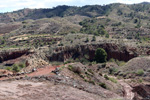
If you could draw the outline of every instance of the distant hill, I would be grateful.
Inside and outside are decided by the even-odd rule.
[[[139,4],[134,4],[130,5],[117,3],[101,6],[102,5],[87,5],[82,7],[70,6],[64,5],[55,7],[50,9],[51,8],[43,9],[24,9],[12,12],[2,14],[1,12],[0,17],[0,22],[5,22],[22,21],[28,19],[37,19],[44,18],[59,17],[71,16],[78,15],[91,17],[106,16],[111,15],[109,16],[115,15],[125,17],[130,17],[132,18],[133,16],[139,18],[144,18],[149,19],[150,13],[150,3],[148,2],[143,2]]]
[[[130,4],[126,4],[116,3],[102,6],[100,5],[88,5],[81,7],[63,5],[52,8],[38,9],[24,9],[12,12],[5,13],[1,13],[0,16],[0,34],[10,33],[15,35],[18,34],[25,34],[30,33],[39,34],[55,34],[60,33],[58,34],[63,34],[71,32],[77,32],[89,34],[102,35],[104,34],[109,35],[107,34],[112,35],[112,37],[118,38],[139,39],[139,36],[146,37],[150,37],[150,3],[148,2],[141,2],[143,3],[128,5]]]
[[[60,17],[71,16],[78,15],[92,17],[105,15],[107,11],[105,10],[108,10],[109,6],[102,6],[98,5],[88,6],[79,7],[71,6],[62,5],[64,6],[58,6],[54,8],[50,9],[24,9],[12,12],[1,14],[0,15],[0,22],[6,22],[21,21],[29,19],[35,19],[33,20],[37,19],[46,18],[57,17],[55,16]]]
[[[150,2],[141,2],[143,3],[139,3],[142,4],[150,4]]]

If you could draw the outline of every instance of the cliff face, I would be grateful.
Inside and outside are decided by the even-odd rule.
[[[65,61],[70,58],[76,59],[77,58],[81,58],[87,56],[88,56],[88,58],[91,62],[94,58],[96,49],[99,48],[104,48],[108,55],[107,60],[108,58],[108,60],[112,58],[117,59],[121,61],[127,61],[137,56],[138,54],[136,53],[137,49],[132,47],[123,46],[117,45],[119,44],[108,43],[105,43],[101,44],[93,44],[83,45],[71,47],[59,47],[56,49],[55,49],[53,54],[49,57],[50,61]]]
[[[11,51],[1,52],[0,55],[0,62],[1,64],[4,60],[5,61],[18,58],[19,57],[20,57],[25,54],[29,54],[29,50],[13,50],[15,51]]]

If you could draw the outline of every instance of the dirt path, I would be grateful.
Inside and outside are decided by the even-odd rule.
[[[42,68],[39,68],[34,72],[23,75],[15,76],[1,77],[0,80],[5,80],[12,79],[19,78],[27,76],[32,77],[36,76],[49,75],[53,75],[55,74],[50,72],[54,71],[57,67],[66,66],[67,66],[74,63],[68,63],[70,64],[56,66],[46,66]]]
[[[61,67],[59,66],[45,66],[47,67],[36,69],[38,70],[32,73],[26,75],[31,77],[35,76],[48,75],[52,75],[52,73],[50,72],[54,71],[57,67]]]
[[[135,95],[133,92],[132,93],[133,88],[123,80],[119,80],[114,76],[107,75],[110,77],[114,77],[113,78],[117,79],[118,83],[122,86],[124,90],[124,94],[125,100],[133,100],[133,99]]]
[[[124,96],[126,99],[127,100],[133,100],[134,96],[134,93],[132,91],[132,87],[128,84],[123,81],[124,80],[119,80],[119,82],[122,86],[124,89],[124,93],[125,91]]]
[[[36,76],[49,75],[53,75],[55,74],[50,72],[54,71],[57,67],[61,67],[59,66],[45,66],[47,67],[39,68],[34,72],[28,74],[16,76],[8,77],[4,77],[0,78],[0,80],[5,80],[12,79],[19,78],[27,76],[32,77]]]

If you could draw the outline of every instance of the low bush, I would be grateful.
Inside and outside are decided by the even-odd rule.
[[[84,65],[90,63],[88,62],[90,61],[85,58],[81,58],[80,61],[83,65],[84,63]]]
[[[139,79],[138,82],[141,83],[144,81],[141,79]]]
[[[109,80],[115,83],[117,83],[117,80],[111,77],[109,77],[106,75],[104,75],[104,78],[107,80]]]
[[[95,85],[95,82],[93,81],[87,81],[90,83],[94,85]]]
[[[57,66],[63,64],[63,62],[54,61],[50,63],[54,66]]]
[[[109,70],[109,74],[113,74],[119,71],[117,70],[119,69],[112,67],[114,68],[110,68]]]
[[[13,71],[18,72],[22,69],[16,64],[14,64],[12,68]]]
[[[12,71],[12,68],[11,67],[7,67],[6,70]]]
[[[99,87],[100,86],[105,89],[107,89],[107,87],[105,83],[99,83]]]
[[[122,66],[125,65],[126,62],[122,61],[120,61],[116,59],[111,58],[109,61],[109,62],[113,62],[117,64],[118,66]]]
[[[90,69],[88,69],[86,70],[92,74],[94,74],[94,72]]]
[[[109,77],[109,80],[115,83],[117,83],[117,80],[111,77]]]
[[[18,72],[23,68],[26,67],[25,63],[21,63],[17,64],[13,64],[11,67],[7,67],[6,70],[8,70]]]
[[[105,73],[104,78],[107,80],[109,80],[109,78]]]
[[[119,66],[122,66],[126,64],[124,61],[122,61],[116,60],[116,64]]]
[[[144,74],[144,70],[143,69],[139,69],[136,73],[137,75],[142,76]]]
[[[72,71],[73,66],[72,65],[68,65],[68,69]]]

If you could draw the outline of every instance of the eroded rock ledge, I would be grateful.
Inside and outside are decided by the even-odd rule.
[[[2,63],[3,61],[12,60],[10,59],[15,59],[22,56],[23,55],[27,55],[33,52],[30,51],[30,49],[24,49],[22,50],[12,50],[4,51],[0,52],[0,63]]]
[[[76,59],[77,58],[85,57],[85,55],[88,55],[88,60],[91,60],[91,62],[94,58],[96,49],[98,48],[102,48],[105,49],[108,55],[108,60],[112,58],[117,59],[121,61],[128,61],[133,58],[138,56],[137,50],[138,52],[137,48],[133,47],[118,45],[120,44],[110,43],[102,43],[100,44],[93,44],[81,45],[73,46],[59,47],[55,49],[53,54],[52,55],[48,57],[50,61],[65,61],[70,58]]]
[[[133,90],[134,93],[135,91],[135,95],[134,100],[150,100],[150,85],[137,85],[139,86],[135,86]]]

